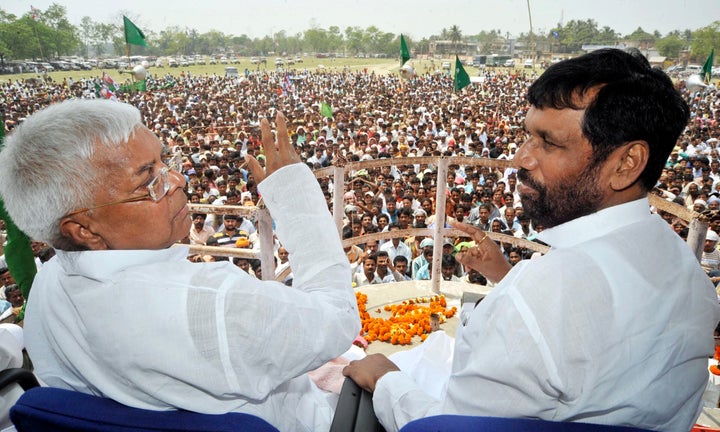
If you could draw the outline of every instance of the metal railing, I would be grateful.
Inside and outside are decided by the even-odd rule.
[[[485,158],[463,157],[409,157],[350,162],[340,166],[331,166],[313,171],[316,178],[333,177],[334,191],[332,215],[339,235],[342,236],[343,220],[343,197],[346,190],[346,184],[352,180],[350,173],[369,168],[404,165],[432,165],[437,168],[435,207],[436,222],[433,228],[412,228],[398,231],[374,233],[342,240],[343,248],[373,240],[388,240],[394,238],[420,235],[433,237],[435,246],[433,250],[432,268],[436,269],[441,267],[443,238],[466,236],[458,230],[445,227],[445,217],[447,186],[445,181],[450,163],[465,166],[483,166],[496,169],[504,169],[512,167],[512,161]],[[272,220],[268,210],[262,206],[219,206],[200,204],[189,204],[191,212],[214,214],[232,214],[255,219],[258,224],[259,251],[235,248],[195,245],[190,245],[190,253],[256,259],[260,259],[263,279],[284,279],[288,272],[274,276],[274,257]],[[649,198],[650,204],[658,209],[668,212],[687,222],[689,226],[688,245],[700,260],[708,223],[699,213],[691,211],[680,205],[651,194]],[[488,237],[493,240],[532,250],[543,254],[550,250],[548,246],[523,239],[488,231]],[[432,290],[436,293],[440,292],[441,271],[432,271]]]

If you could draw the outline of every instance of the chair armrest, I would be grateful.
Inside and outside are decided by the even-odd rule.
[[[330,432],[385,432],[385,430],[379,422],[374,412],[372,400],[372,394],[362,389],[350,378],[346,378],[343,384],[333,420],[331,425]]]
[[[5,388],[11,384],[16,383],[21,386],[22,389],[26,391],[34,387],[38,387],[39,384],[34,374],[28,370],[21,368],[11,368],[0,371],[0,389]]]

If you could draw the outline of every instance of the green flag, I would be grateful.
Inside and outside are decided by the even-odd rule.
[[[403,35],[401,33],[400,37],[400,41],[401,67],[410,59],[410,56],[408,48]]]
[[[7,266],[26,300],[29,296],[29,292],[37,270],[35,263],[34,256],[28,236],[21,231],[11,219],[5,209],[2,199],[0,197],[0,219],[5,221],[7,237],[7,244],[4,251]],[[2,148],[4,133],[4,122],[0,122],[0,151]],[[18,321],[22,320],[24,316],[24,308],[18,317]]]
[[[321,115],[324,117],[328,118],[332,118],[333,114],[333,110],[331,106],[324,101],[321,104]]]
[[[141,46],[148,46],[145,40],[145,35],[135,24],[130,21],[127,17],[123,16],[124,26],[124,31],[126,43]]]
[[[707,84],[709,83],[712,76],[712,70],[714,59],[714,47],[709,56],[703,66],[701,73],[704,82]]]
[[[470,84],[470,78],[468,74],[465,70],[456,54],[455,68],[454,79],[454,91],[458,91],[463,88]]]
[[[139,92],[143,92],[147,91],[147,84],[146,80],[139,80],[141,81],[136,81],[134,82],[135,90]]]

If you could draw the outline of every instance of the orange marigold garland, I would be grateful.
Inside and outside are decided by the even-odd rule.
[[[430,314],[438,315],[441,323],[452,317],[457,311],[457,307],[447,308],[447,303],[444,295],[438,295],[427,297],[418,297],[414,299],[406,300],[398,304],[385,305],[384,310],[391,313],[391,317],[387,319],[371,316],[367,309],[367,295],[356,291],[356,297],[362,326],[361,335],[370,343],[377,340],[397,345],[410,345],[414,336],[418,336],[423,342],[431,331],[430,320]]]
[[[714,375],[720,375],[720,367],[717,365],[711,365],[709,368],[710,372]],[[719,360],[720,360],[720,346],[715,345],[715,352],[714,359]]]

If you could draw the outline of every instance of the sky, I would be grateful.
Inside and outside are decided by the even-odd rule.
[[[514,36],[529,32],[528,5],[529,1],[534,33],[546,33],[558,23],[566,23],[571,20],[594,19],[600,28],[608,26],[623,35],[631,33],[640,26],[647,32],[659,31],[663,35],[672,30],[696,30],[720,19],[720,0],[415,0],[411,1],[389,0],[239,0],[133,0],[108,1],[85,0],[0,0],[0,9],[19,16],[30,10],[30,6],[43,10],[53,3],[65,5],[70,23],[79,24],[82,16],[90,16],[94,21],[121,24],[124,13],[142,29],[157,32],[172,26],[195,29],[201,33],[216,29],[228,35],[247,35],[252,38],[265,36],[284,30],[289,36],[314,27],[326,29],[334,25],[343,30],[350,25],[364,29],[374,24],[381,31],[397,34],[402,33],[414,40],[440,33],[442,29],[457,25],[465,36],[496,29]]]

